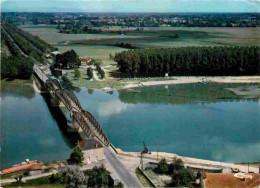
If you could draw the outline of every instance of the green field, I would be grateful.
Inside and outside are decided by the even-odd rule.
[[[119,27],[114,27],[107,29],[102,28],[103,32],[99,34],[69,34],[59,33],[55,26],[41,25],[37,26],[23,26],[22,28],[27,31],[58,47],[61,52],[64,52],[73,48],[78,53],[80,57],[88,56],[94,58],[98,58],[102,59],[104,65],[113,65],[105,69],[112,71],[117,71],[117,67],[115,62],[109,58],[109,54],[115,55],[115,53],[123,51],[128,49],[114,46],[117,43],[130,43],[132,46],[140,48],[160,48],[192,46],[207,46],[230,45],[260,45],[260,28],[192,28],[182,27],[184,28],[176,27],[145,28],[143,31],[137,31],[133,28],[122,29]],[[78,80],[73,80],[73,75],[68,73],[68,78],[72,81],[73,85],[78,87],[101,88],[110,85],[107,80],[113,80],[110,74],[106,75],[106,81],[91,81],[81,78]],[[119,87],[126,84],[123,81],[119,82],[114,80],[115,82],[115,87]],[[124,35],[113,32],[120,30],[130,30]],[[178,38],[175,37],[177,33]]]
[[[103,60],[103,62],[105,65],[114,64],[115,62],[109,58],[109,54],[113,54],[113,56],[116,52],[120,52],[126,50],[126,49],[118,47],[101,45],[56,45],[54,46],[58,47],[60,52],[63,52],[73,49],[77,52],[80,57],[89,56],[93,58],[99,58]]]
[[[135,46],[140,47],[165,47],[172,46],[170,47],[183,46],[206,45],[259,45],[260,43],[259,28],[189,28],[185,27],[181,28],[167,27],[149,28],[145,28],[144,31],[136,31],[132,28],[122,29],[117,27],[107,30],[100,34],[66,34],[60,33],[52,26],[32,26],[28,27],[23,27],[23,29],[41,37],[43,39],[50,43],[55,44],[67,41],[77,44],[79,43],[97,45],[113,45],[118,42],[128,42]],[[132,31],[124,35],[109,32],[116,30],[129,30]],[[172,37],[176,34],[180,36],[176,39]]]
[[[100,34],[69,34],[59,33],[55,26],[41,25],[37,26],[22,26],[23,29],[33,34],[38,36],[46,41],[59,47],[60,51],[63,52],[70,49],[74,49],[80,56],[89,56],[95,58],[101,58],[105,64],[110,64],[114,62],[109,59],[109,54],[126,50],[123,48],[112,46],[118,43],[129,43],[133,46],[141,48],[152,48],[171,47],[194,46],[204,46],[227,45],[259,45],[260,41],[259,28],[184,28],[163,27],[157,28],[145,28],[144,31],[135,31],[135,28],[126,28],[130,31],[124,35],[115,33],[111,33],[111,31],[120,30],[125,30],[118,27],[114,27],[108,30],[104,30],[104,32]],[[178,34],[178,39],[173,37]],[[67,42],[69,44],[63,44]]]

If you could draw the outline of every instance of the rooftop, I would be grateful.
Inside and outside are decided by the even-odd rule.
[[[206,178],[204,181],[205,186],[208,188],[246,188],[258,188],[260,185],[260,173],[242,173],[230,174],[212,173],[208,173],[206,174]]]
[[[1,170],[1,174],[7,174],[20,171],[23,170],[27,170],[33,166],[34,165],[36,165],[42,163],[38,161],[30,161],[25,164],[22,164],[16,165],[10,168],[8,168]]]
[[[88,150],[97,148],[101,148],[102,146],[99,142],[93,139],[83,139],[82,141],[77,144],[81,147],[82,150]]]

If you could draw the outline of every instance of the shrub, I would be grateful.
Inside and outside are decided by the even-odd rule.
[[[77,147],[74,147],[71,154],[69,159],[68,160],[68,164],[73,165],[83,165],[83,163],[84,157],[81,149],[80,146],[75,146]]]
[[[179,170],[174,171],[173,175],[172,176],[172,186],[186,186],[190,187],[191,185],[191,183],[195,181],[195,179],[193,171],[192,171],[188,169],[184,168]]]
[[[87,185],[88,177],[82,172],[78,166],[67,166],[67,168],[61,172],[61,177],[60,181],[62,184],[66,184],[66,187],[73,188],[82,187],[80,186]]]
[[[166,174],[168,171],[169,166],[165,158],[163,159],[159,162],[157,169],[156,167],[156,171],[157,173]]]
[[[87,70],[87,74],[90,80],[91,79],[93,78],[93,70],[90,66]]]
[[[171,174],[176,170],[179,170],[184,168],[184,164],[182,160],[182,159],[175,157],[174,156],[173,162],[169,165],[169,169],[168,173]]]

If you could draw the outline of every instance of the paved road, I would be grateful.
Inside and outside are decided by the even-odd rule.
[[[125,167],[117,158],[115,154],[111,152],[109,148],[107,146],[104,150],[105,156],[107,160],[110,165],[114,170],[114,171],[123,182],[124,183],[126,187],[143,187],[141,183],[139,181],[136,176],[132,175]]]

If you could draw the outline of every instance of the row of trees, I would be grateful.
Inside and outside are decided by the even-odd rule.
[[[3,24],[2,25],[7,32],[12,38],[22,51],[27,55],[32,57],[36,60],[40,62],[43,62],[44,60],[43,53],[32,44],[26,39],[17,33],[16,32],[12,27],[9,27],[9,25]]]
[[[241,47],[235,46],[237,47],[218,46],[220,47],[192,47],[172,48],[150,49],[138,49],[125,51],[120,53],[116,53],[115,58],[114,58],[118,65],[120,72],[124,74],[124,76],[136,77],[143,76],[164,76],[167,72],[170,76],[179,75],[257,75],[260,71],[259,59],[260,49],[258,46],[253,46],[249,47],[245,46]]]
[[[195,178],[200,178],[201,173],[199,172],[197,173],[197,177],[196,177],[194,172],[184,167],[184,163],[183,163],[182,159],[176,158],[174,158],[172,163],[168,164],[166,160],[167,159],[162,159],[159,163],[157,167],[153,171],[159,174],[166,174],[171,176],[172,178],[171,186],[186,186],[191,187],[193,182],[197,179]]]
[[[32,59],[30,57],[26,57],[21,55],[17,56],[5,56],[1,57],[1,74],[2,78],[6,78],[15,79],[15,78],[22,79],[29,79],[33,73],[33,67],[34,63]]]
[[[1,38],[2,36],[1,40],[3,40],[7,46],[9,50],[13,56],[17,56],[17,55],[21,54],[20,50],[7,33],[3,28],[1,25]]]
[[[22,30],[22,29],[19,28],[14,25],[8,24],[6,23],[7,26],[11,28],[17,33],[34,45],[36,48],[43,52],[43,53],[57,50],[58,49],[49,44],[44,41],[37,36],[34,36],[27,32]]]
[[[66,53],[56,55],[56,60],[54,66],[53,64],[54,68],[78,68],[81,64],[81,62],[77,53],[72,49],[72,50],[65,52]]]

